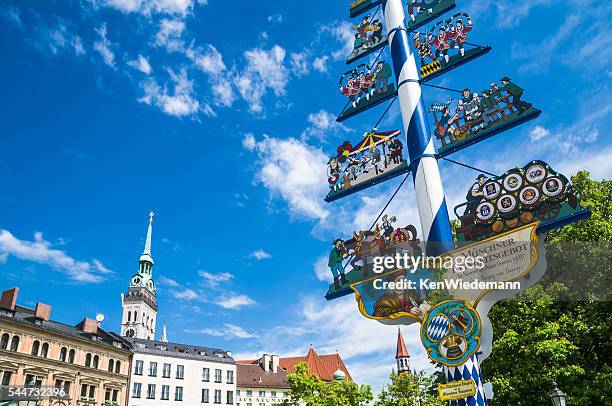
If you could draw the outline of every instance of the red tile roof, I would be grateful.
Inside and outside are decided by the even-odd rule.
[[[398,326],[398,337],[397,342],[396,359],[403,358],[408,358],[410,357],[406,348],[402,334],[400,329]]]
[[[339,354],[322,355],[318,355],[314,349],[311,347],[306,356],[280,358],[280,367],[284,369],[289,373],[292,372],[296,364],[300,362],[306,362],[310,372],[314,374],[322,380],[329,382],[333,381],[333,375],[336,370],[340,369],[345,373],[348,380],[352,381],[350,374]]]

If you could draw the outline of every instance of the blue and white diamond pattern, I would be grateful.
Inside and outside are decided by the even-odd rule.
[[[478,361],[476,355],[472,355],[464,364],[456,367],[445,367],[445,372],[448,383],[460,380],[472,380],[475,382],[476,390],[475,396],[469,397],[466,399],[455,400],[450,402],[450,406],[485,406],[489,404],[486,398],[485,399],[483,384],[479,369]]]
[[[445,315],[439,314],[431,319],[427,328],[427,333],[429,337],[432,341],[441,341],[447,335],[449,331],[450,325],[449,321]]]

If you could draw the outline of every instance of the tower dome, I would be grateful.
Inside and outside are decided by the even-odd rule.
[[[342,370],[338,368],[334,373],[333,375],[333,379],[337,381],[341,381],[346,380],[346,375]]]

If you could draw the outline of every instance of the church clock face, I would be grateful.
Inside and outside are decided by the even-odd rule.
[[[135,276],[132,281],[133,285],[139,285],[141,281],[141,278],[139,276]]]
[[[126,336],[132,338],[130,337],[134,337],[135,333],[134,329],[130,328],[126,330]]]
[[[149,280],[148,285],[149,289],[152,290],[154,289],[154,284],[152,280]]]

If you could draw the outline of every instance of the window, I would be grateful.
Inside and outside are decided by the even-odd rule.
[[[75,351],[76,350],[72,349],[68,352],[68,362],[70,363],[74,363],[75,359]]]
[[[18,349],[20,339],[18,336],[14,336],[12,339],[10,346],[10,350],[16,352]]]
[[[222,381],[222,373],[221,369],[215,369],[215,383],[221,383]]]
[[[85,362],[85,366],[90,368],[92,360],[92,356],[91,353],[87,353],[86,355]]]
[[[183,399],[183,387],[177,386],[175,389],[175,401],[182,401]]]
[[[162,385],[161,396],[161,400],[169,400],[169,385]]]
[[[8,386],[10,384],[12,373],[8,371],[0,371],[1,372],[0,374],[1,378],[0,385],[4,386]]]
[[[62,347],[60,350],[59,357],[59,361],[64,362],[66,362],[67,354],[67,349],[66,347]]]
[[[156,385],[154,384],[148,384],[147,393],[147,399],[155,399],[155,395]]]
[[[131,311],[128,311],[127,318],[127,322],[130,322],[131,320]]]
[[[40,356],[45,358],[48,356],[49,344],[47,343],[43,343],[42,346]]]
[[[92,367],[96,369],[98,368],[99,360],[99,356],[97,355],[96,354],[93,358],[93,362]]]
[[[202,389],[201,402],[204,403],[209,403],[209,389]]]
[[[157,375],[157,362],[150,362],[149,367],[149,376],[154,377],[158,376]]]
[[[177,379],[183,379],[184,377],[184,366],[182,365],[177,365],[176,376]]]
[[[109,389],[106,389],[105,396],[105,402],[116,404],[118,403],[118,396],[119,390],[115,389]]]
[[[70,390],[71,382],[66,380],[56,379],[55,382],[54,387],[58,389],[63,389],[63,392],[67,395],[65,396],[69,396],[70,392]]]
[[[221,390],[216,389],[214,392],[214,403],[219,404],[221,403]]]
[[[228,384],[233,384],[234,382],[234,371],[230,370],[227,371],[226,382]]]
[[[96,387],[95,385],[83,384],[81,386],[81,395],[80,395],[82,400],[86,400],[95,401],[95,397]]]
[[[114,370],[114,361],[115,360],[111,359],[110,358],[108,366],[108,370],[109,372],[113,372]]]
[[[241,393],[239,388],[238,390],[237,388],[236,392],[236,396],[240,396],[240,392]]]
[[[116,361],[115,366],[115,373],[119,374],[120,372],[121,374],[121,363],[120,361]]]
[[[276,396],[277,398],[277,392],[275,391],[271,391],[271,397],[275,398]]]
[[[31,386],[38,387],[42,386],[43,378],[42,376],[38,376],[29,374],[27,374],[25,380],[25,386]]]
[[[228,405],[232,405],[233,403],[233,391],[227,391],[226,395],[226,402]]]
[[[2,349],[4,350],[8,348],[9,336],[10,335],[6,333],[4,334],[3,334],[0,340],[0,349]]]
[[[32,345],[31,355],[36,356],[38,356],[39,351],[40,347],[40,342],[37,340],[35,340]]]
[[[260,390],[259,392],[259,396],[261,397],[265,397],[265,391]]]
[[[203,368],[202,373],[202,381],[209,382],[210,378],[210,369],[208,368]]]
[[[143,373],[143,361],[141,360],[137,360],[135,361],[135,365],[134,374],[137,375],[142,375]]]
[[[141,392],[142,384],[140,383],[134,383],[133,387],[132,396],[134,398],[140,398],[141,396]]]
[[[162,376],[164,378],[170,378],[171,374],[171,364],[164,363],[163,365]]]
[[[252,396],[252,390],[247,390],[246,392],[246,396]]]

